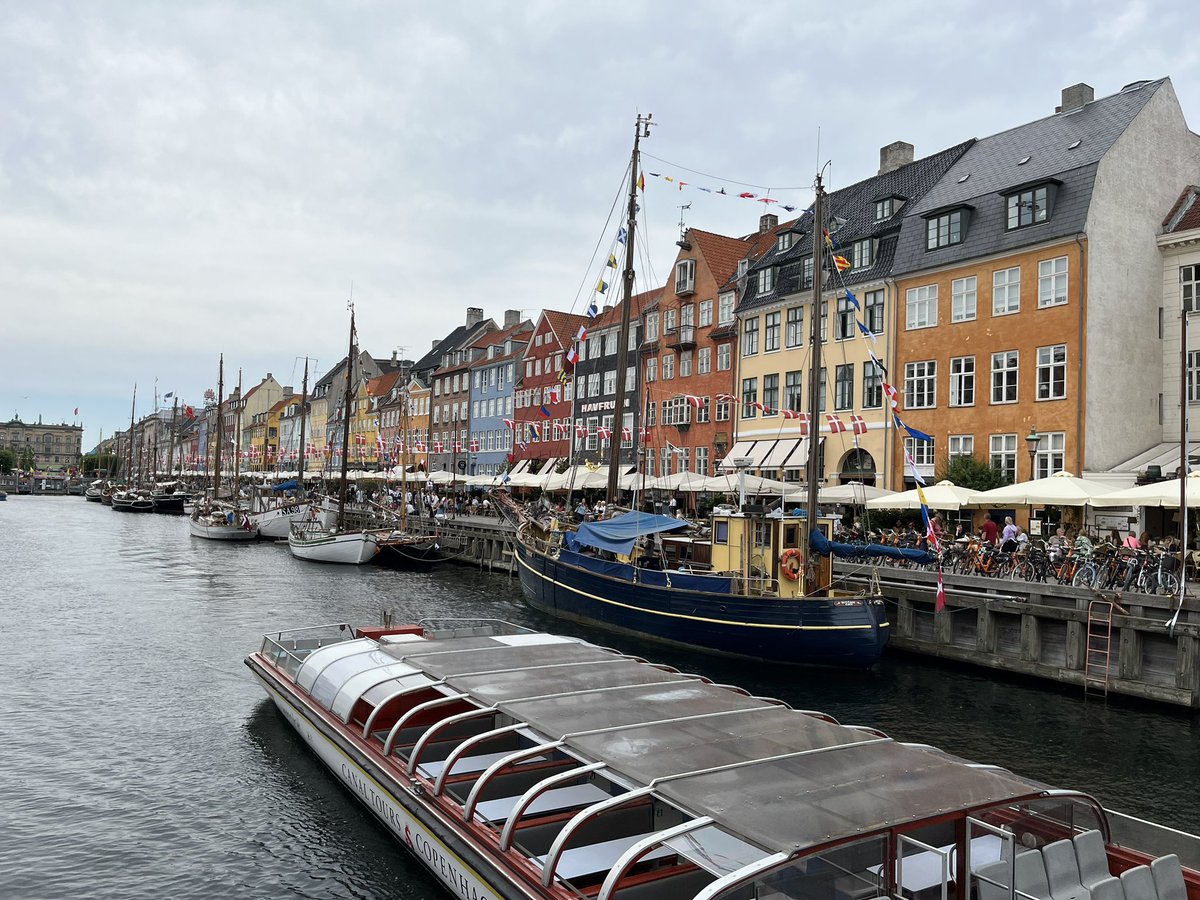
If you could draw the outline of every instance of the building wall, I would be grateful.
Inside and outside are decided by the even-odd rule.
[[[514,384],[520,359],[520,349],[507,356],[491,360],[480,360],[471,369],[471,381],[470,436],[467,448],[469,456],[468,474],[497,475],[503,468],[512,449],[513,431],[504,424],[504,418],[513,419]],[[478,450],[472,451],[470,442],[477,442]]]
[[[560,429],[556,437],[552,423],[548,439],[543,433],[539,440],[530,440],[529,422],[536,424],[541,434],[546,424],[556,422],[570,426],[574,391],[574,378],[570,377],[560,385],[559,376],[565,365],[565,354],[573,344],[574,334],[557,335],[544,313],[539,319],[522,356],[517,361],[518,384],[514,396],[514,412],[509,418],[514,420],[517,434],[524,437],[524,448],[514,441],[512,451],[515,460],[542,460],[567,458],[570,453],[570,437]],[[547,391],[559,385],[558,401],[547,402]],[[551,414],[549,420],[539,411],[543,404]],[[577,328],[574,318],[567,323]]]
[[[1200,266],[1200,228],[1162,236],[1159,240],[1162,255],[1161,288],[1162,303],[1161,318],[1163,331],[1162,356],[1161,415],[1162,423],[1160,441],[1175,442],[1179,440],[1180,426],[1180,401],[1182,394],[1180,367],[1181,338],[1180,333],[1180,313],[1182,306],[1180,291],[1180,268],[1184,266]],[[1188,317],[1188,346],[1190,352],[1200,351],[1200,313],[1192,312]],[[1188,401],[1189,435],[1200,421],[1200,401]]]
[[[36,469],[40,471],[60,472],[81,466],[83,426],[68,424],[24,423],[21,419],[14,418],[0,425],[0,447],[6,447],[16,453],[18,464],[27,447],[33,450]]]
[[[1184,184],[1200,182],[1200,138],[1189,131],[1171,82],[1162,85],[1099,164],[1094,195],[1088,215],[1089,283],[1086,326],[1089,358],[1101,364],[1091,366],[1085,376],[1087,410],[1085,467],[1103,472],[1157,443],[1160,433],[1158,399],[1163,348],[1159,333],[1158,317],[1162,299],[1162,259],[1155,240],[1163,218]]]

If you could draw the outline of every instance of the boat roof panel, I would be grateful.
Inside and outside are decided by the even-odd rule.
[[[408,645],[387,649],[390,653],[421,668],[428,673],[443,678],[474,673],[495,672],[567,663],[620,659],[617,654],[590,645],[569,642],[535,645],[481,647],[442,653],[427,653],[414,659],[407,651]]]
[[[458,676],[447,679],[449,685],[458,690],[470,693],[480,702],[486,705],[527,698],[569,693],[577,695],[580,691],[597,691],[617,687],[659,683],[680,680],[680,675],[611,655],[608,660],[590,661],[581,664],[555,665],[534,669],[525,669],[490,674]],[[574,702],[580,702],[576,695]]]

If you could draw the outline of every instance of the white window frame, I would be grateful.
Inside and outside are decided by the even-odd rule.
[[[906,330],[912,330],[937,326],[938,284],[933,284],[906,289]]]
[[[905,370],[905,409],[923,409],[936,408],[936,388],[937,360],[923,360],[906,363]]]
[[[1066,305],[1068,301],[1069,262],[1067,256],[1062,256],[1039,261],[1038,294],[1038,300],[1039,308],[1047,308]]]
[[[948,435],[947,451],[948,459],[951,460],[958,457],[970,457],[974,455],[974,435],[966,434]]]
[[[730,371],[732,363],[732,343],[723,343],[717,345],[717,371]]]
[[[1066,399],[1067,350],[1066,343],[1037,348],[1037,360],[1036,397],[1037,401],[1050,400]]]
[[[698,326],[701,327],[711,326],[713,322],[713,299],[709,299],[700,301],[699,308],[699,319]]]
[[[977,316],[977,277],[973,275],[953,280],[951,285],[952,291],[952,322],[962,322],[975,320]]]
[[[994,468],[1000,469],[1012,482],[1016,482],[1017,448],[1017,433],[1005,433],[1003,434],[993,434],[989,436],[989,463]]]
[[[688,294],[695,291],[695,281],[696,263],[694,259],[684,259],[677,262],[675,272],[675,294]]]
[[[957,356],[950,359],[949,372],[950,383],[949,406],[954,407],[965,407],[974,406],[977,386],[975,356]],[[969,392],[970,400],[964,400],[964,395]]]
[[[802,346],[804,341],[804,311],[805,307],[801,306],[787,308],[786,313],[785,345],[789,348]]]
[[[1007,350],[992,353],[991,358],[991,382],[990,405],[1006,405],[1018,403],[1019,398],[1019,374],[1020,354],[1018,350]]]
[[[769,266],[759,270],[758,274],[757,293],[761,295],[771,292],[774,288],[775,284],[775,267]]]
[[[1039,478],[1049,477],[1065,469],[1065,432],[1048,432],[1042,434],[1042,438],[1035,456],[1035,475]]]

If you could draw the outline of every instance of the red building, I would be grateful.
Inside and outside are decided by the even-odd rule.
[[[513,448],[514,463],[525,460],[543,463],[550,459],[563,459],[569,456],[572,406],[574,386],[573,377],[562,378],[562,373],[569,369],[565,361],[566,355],[573,345],[580,328],[586,326],[588,320],[585,316],[545,309],[537,320],[523,355],[519,360],[513,418],[516,433]]]

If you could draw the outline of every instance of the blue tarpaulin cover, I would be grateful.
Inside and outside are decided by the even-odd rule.
[[[295,489],[299,487],[298,482],[294,479],[290,479],[272,487],[272,490],[277,492],[282,491]]]
[[[822,556],[834,555],[843,558],[855,559],[884,557],[911,561],[920,564],[934,563],[936,557],[926,551],[914,548],[902,548],[876,544],[849,544],[829,541],[822,532],[814,530],[810,537],[810,547]]]
[[[639,536],[661,532],[680,530],[688,527],[688,522],[670,517],[641,512],[629,512],[615,518],[581,525],[576,533],[567,535],[567,546],[572,549],[581,545],[626,555],[630,554],[636,540]]]

